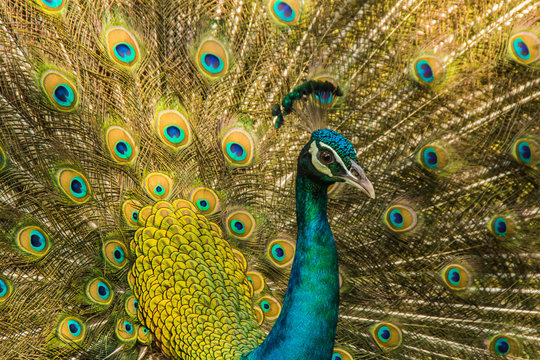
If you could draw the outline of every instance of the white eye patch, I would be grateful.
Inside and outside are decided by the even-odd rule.
[[[312,155],[311,160],[314,167],[320,172],[330,177],[334,177],[329,167],[320,162],[318,158],[319,149],[315,141],[310,145],[309,152]],[[348,171],[339,155],[329,146],[321,142],[320,146],[332,152],[336,161],[344,170],[344,171],[348,173]]]

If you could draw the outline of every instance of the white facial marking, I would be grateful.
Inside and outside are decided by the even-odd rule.
[[[311,154],[311,160],[314,167],[320,172],[330,177],[334,177],[329,167],[323,164],[319,161],[318,156],[319,149],[315,141],[310,145],[309,151]],[[324,148],[330,150],[333,154],[335,159],[342,167],[346,172],[347,170],[342,160],[336,152],[329,146],[321,142],[320,145]]]
[[[367,178],[362,168],[351,159],[351,168],[348,169],[339,155],[329,146],[321,142],[319,146],[332,152],[337,163],[341,166],[345,173],[345,175],[333,176],[329,167],[320,162],[317,155],[320,151],[315,141],[313,142],[308,150],[311,155],[311,160],[314,167],[320,172],[332,178],[336,178],[344,180],[347,183],[361,190],[372,198],[375,198],[375,193],[372,184]]]

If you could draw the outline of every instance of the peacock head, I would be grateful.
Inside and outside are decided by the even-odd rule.
[[[337,182],[344,182],[358,188],[372,198],[376,198],[373,186],[366,176],[363,170],[357,163],[357,159],[355,150],[351,143],[342,135],[332,130],[326,129],[321,129],[313,132],[310,140],[302,150],[299,159],[299,170],[308,176],[312,181],[324,184],[328,186]]]

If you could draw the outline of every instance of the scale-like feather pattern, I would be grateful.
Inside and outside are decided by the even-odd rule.
[[[146,217],[138,220],[145,224],[136,233],[131,246],[136,258],[133,269],[134,291],[139,303],[141,316],[158,341],[166,354],[172,358],[191,359],[237,359],[257,346],[265,336],[259,328],[252,305],[253,287],[248,283],[244,266],[236,259],[229,244],[213,229],[220,228],[210,222],[202,215],[197,215],[187,201],[179,200],[175,206],[167,202],[159,202],[150,209],[141,211]]]

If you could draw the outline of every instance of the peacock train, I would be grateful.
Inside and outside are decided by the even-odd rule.
[[[529,0],[93,0],[0,0],[0,359],[203,360],[540,359],[540,2]]]

